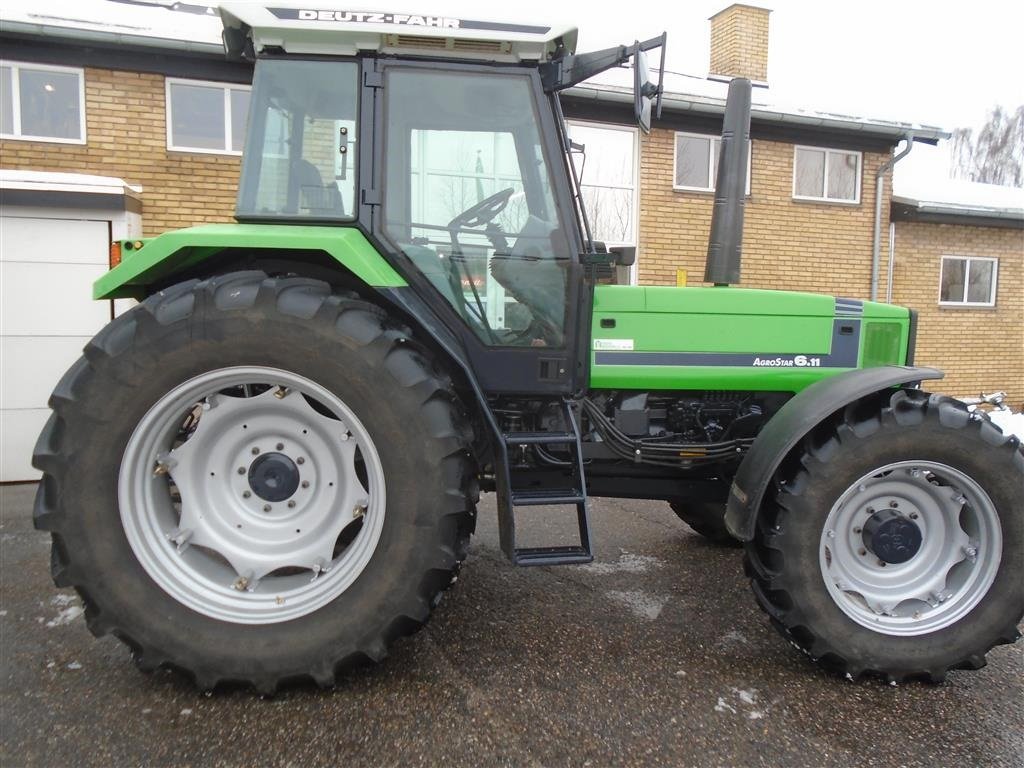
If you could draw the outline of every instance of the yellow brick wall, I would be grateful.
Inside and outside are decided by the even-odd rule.
[[[916,362],[921,365],[931,365],[946,370],[946,378],[940,385],[943,392],[962,396],[976,394],[983,390],[1006,390],[1012,405],[1018,409],[1024,407],[1024,234],[1023,230],[914,222],[897,222],[895,228],[893,301],[919,311]],[[994,257],[998,259],[997,295],[995,308],[958,308],[939,306],[940,263],[942,255]]]
[[[118,177],[142,188],[144,235],[155,235],[166,230],[202,223],[232,221],[240,164],[238,156],[167,151],[166,144],[165,78],[161,75],[87,68],[85,74],[87,145],[79,145],[7,140],[0,141],[0,166],[13,169],[86,173]]]
[[[743,247],[742,286],[810,291],[868,299],[874,216],[875,172],[888,156],[881,153],[863,153],[860,204],[794,201],[792,195],[794,144],[754,139],[752,146],[751,192],[746,204]],[[674,130],[656,129],[641,141],[641,196],[638,267],[641,284],[675,284],[678,268],[686,269],[689,284],[700,284],[703,278],[713,201],[712,193],[673,191]],[[883,199],[882,239],[888,233],[889,187],[886,183]],[[883,241],[881,274],[885,275],[887,246]]]
[[[737,76],[763,82],[767,81],[769,10],[735,3],[711,18],[711,33],[709,73],[732,77]]]

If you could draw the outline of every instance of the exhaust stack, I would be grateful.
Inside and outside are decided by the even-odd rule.
[[[743,226],[750,126],[751,92],[751,81],[744,78],[736,78],[730,81],[724,119],[715,190],[715,194],[704,281],[720,286],[738,283],[740,279]]]

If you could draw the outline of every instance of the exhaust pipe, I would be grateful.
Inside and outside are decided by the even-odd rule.
[[[740,282],[741,255],[750,127],[751,81],[743,78],[736,78],[730,81],[724,119],[715,190],[714,204],[704,280],[717,286],[723,286]]]

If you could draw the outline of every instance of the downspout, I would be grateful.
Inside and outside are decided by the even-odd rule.
[[[915,135],[911,132],[902,137],[907,143],[906,148],[883,163],[876,172],[875,197],[874,229],[872,259],[870,299],[877,302],[878,291],[880,260],[881,218],[884,183],[884,177],[894,166],[897,162],[911,152]]]
[[[889,229],[889,255],[887,275],[886,298],[885,302],[891,304],[893,299],[894,260],[895,258],[895,239],[896,235],[895,228],[895,222],[890,220]]]

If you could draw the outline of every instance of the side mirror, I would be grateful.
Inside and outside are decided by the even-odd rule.
[[[634,109],[635,117],[642,131],[646,134],[650,132],[653,97],[657,92],[658,88],[650,82],[647,55],[645,51],[637,51],[634,57]]]
[[[609,249],[614,258],[614,262],[617,266],[626,267],[632,266],[636,260],[636,246],[616,246]]]

